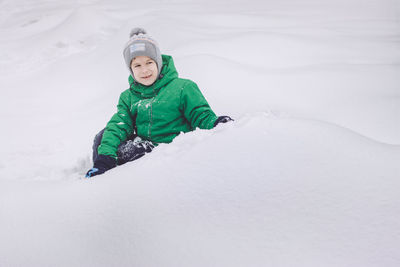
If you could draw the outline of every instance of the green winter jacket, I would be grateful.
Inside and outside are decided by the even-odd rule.
[[[129,78],[130,88],[121,93],[117,107],[117,111],[112,117],[108,123],[104,132],[101,144],[98,149],[98,153],[114,157],[116,160],[118,146],[134,133],[143,139],[151,141],[155,144],[162,143],[169,143],[178,135],[182,132],[189,132],[197,128],[206,129],[212,129],[217,118],[196,84],[190,80],[178,78],[178,74],[176,70],[171,56],[162,55],[163,63],[162,71],[159,79],[152,86],[145,86],[135,82],[131,75]]]

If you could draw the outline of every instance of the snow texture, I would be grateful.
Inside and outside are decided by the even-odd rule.
[[[30,266],[136,266],[140,267],[271,266],[329,266],[398,267],[400,263],[400,5],[399,0],[216,0],[150,0],[141,2],[124,0],[0,0],[0,198],[0,267]],[[119,94],[128,87],[128,73],[122,55],[122,49],[133,27],[143,27],[158,41],[162,52],[173,56],[180,76],[195,80],[217,115],[229,115],[236,120],[211,130],[199,130],[179,136],[170,145],[161,145],[144,157],[91,179],[82,179],[91,166],[91,149],[93,138],[105,125],[115,111]]]

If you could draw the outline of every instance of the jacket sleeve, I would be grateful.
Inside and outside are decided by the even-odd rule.
[[[185,117],[188,121],[193,129],[197,128],[204,129],[210,129],[214,127],[214,124],[217,119],[217,117],[209,105],[207,101],[195,83],[191,81],[188,81],[182,90],[181,101],[181,106]]]
[[[117,107],[117,112],[115,113],[107,124],[101,143],[98,149],[98,154],[107,155],[117,159],[117,153],[118,147],[122,142],[126,141],[128,137],[134,133],[134,124],[132,115],[130,111],[129,99],[123,92],[120,96]]]

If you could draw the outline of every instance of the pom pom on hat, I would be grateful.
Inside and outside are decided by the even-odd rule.
[[[132,29],[130,33],[130,38],[131,38],[135,35],[143,34],[147,34],[146,30],[142,28],[138,27],[137,27],[133,29]]]

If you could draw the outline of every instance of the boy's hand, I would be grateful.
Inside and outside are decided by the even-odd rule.
[[[233,119],[228,116],[219,116],[217,120],[215,121],[214,126],[215,127],[220,123],[225,123],[230,121],[234,121]]]
[[[116,159],[110,156],[100,154],[95,161],[94,164],[93,168],[88,171],[85,176],[85,178],[90,178],[97,175],[102,174],[110,169],[115,167],[116,165]]]
[[[98,175],[103,173],[106,171],[102,170],[102,171],[97,168],[93,168],[91,169],[86,173],[85,178],[90,178],[96,175]]]

